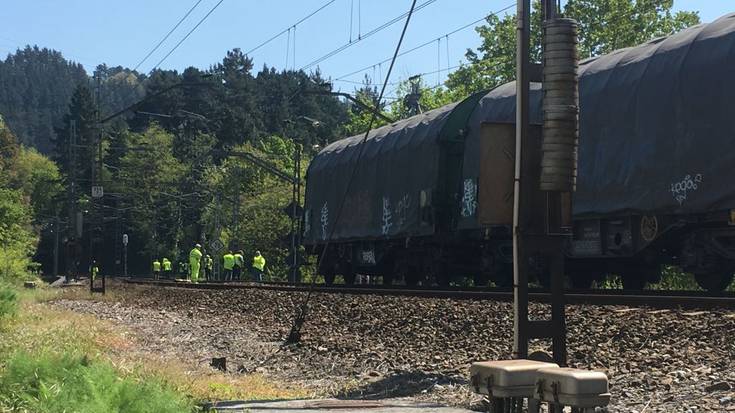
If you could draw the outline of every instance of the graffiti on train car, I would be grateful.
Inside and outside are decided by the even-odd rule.
[[[689,194],[698,190],[700,185],[703,181],[703,174],[697,174],[693,176],[691,174],[687,174],[684,178],[676,182],[670,184],[670,191],[675,200],[681,205],[687,200]]]

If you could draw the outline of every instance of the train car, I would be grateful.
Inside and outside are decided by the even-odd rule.
[[[585,286],[611,272],[620,275],[626,288],[641,288],[658,277],[661,264],[671,264],[693,273],[701,286],[709,290],[721,290],[731,282],[735,266],[735,126],[731,100],[735,92],[735,13],[707,24],[689,28],[674,35],[580,62],[580,140],[577,190],[574,194],[573,236],[568,247],[568,274],[574,286]],[[357,273],[381,275],[386,284],[399,277],[410,285],[420,282],[446,284],[452,279],[471,277],[478,284],[491,280],[502,286],[511,281],[511,235],[507,223],[512,197],[512,174],[515,107],[515,83],[508,83],[488,92],[371,131],[366,140],[361,134],[332,143],[317,155],[308,169],[303,241],[312,252],[321,253],[327,247],[321,269],[329,283],[340,273],[349,284]],[[541,125],[541,84],[531,84],[531,123]],[[540,142],[540,126],[531,133]]]

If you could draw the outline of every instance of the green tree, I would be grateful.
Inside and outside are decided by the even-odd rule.
[[[353,135],[364,134],[367,129],[371,124],[371,119],[373,129],[388,124],[384,119],[377,117],[373,120],[373,113],[366,108],[376,108],[387,117],[392,118],[394,115],[386,111],[385,103],[378,100],[379,96],[379,92],[376,86],[372,85],[372,81],[368,75],[365,75],[361,88],[355,89],[354,98],[366,106],[364,107],[357,104],[351,103],[349,107],[349,121],[345,126],[345,131],[348,136]]]
[[[63,127],[56,131],[56,160],[61,170],[68,179],[73,175],[76,182],[91,183],[96,154],[97,130],[96,118],[97,112],[90,90],[85,85],[81,85],[76,88],[69,104],[68,111],[63,120]],[[74,157],[70,155],[70,151],[74,153]]]
[[[246,254],[246,260],[249,260],[256,249],[260,250],[267,259],[270,273],[278,278],[286,275],[288,266],[286,259],[290,252],[290,219],[284,211],[291,201],[292,185],[276,177],[267,171],[240,158],[232,157],[226,159],[220,167],[210,167],[206,175],[207,185],[212,191],[211,202],[206,206],[203,216],[206,232],[213,238],[219,238],[229,247],[236,250],[242,249]],[[293,169],[294,161],[293,157],[294,145],[293,141],[276,136],[268,136],[253,144],[247,144],[234,148],[240,152],[249,152],[267,161],[277,168],[289,174]],[[302,177],[308,164],[308,159],[303,159],[302,164]]]
[[[581,57],[597,56],[621,48],[634,46],[656,37],[670,34],[698,23],[699,19],[698,13],[684,11],[672,12],[673,0],[568,0],[563,9],[563,15],[577,20],[580,25],[580,43],[579,48]],[[487,18],[487,24],[475,28],[483,41],[477,50],[468,50],[465,55],[468,63],[449,75],[446,85],[456,101],[478,91],[492,88],[515,78],[515,15],[509,15],[502,17],[492,15]],[[531,15],[531,59],[540,62],[541,17],[539,1],[534,1],[534,9]]]
[[[131,147],[138,149],[129,151],[122,157],[120,169],[116,173],[115,182],[112,187],[114,191],[123,194],[118,208],[128,212],[126,219],[135,243],[131,242],[130,253],[141,258],[143,264],[136,267],[140,271],[147,269],[151,256],[159,257],[163,254],[173,257],[178,250],[181,238],[181,209],[186,207],[182,195],[179,191],[179,183],[184,172],[184,165],[173,156],[173,135],[154,124],[143,133],[129,133],[124,137]]]
[[[32,226],[32,211],[20,190],[5,188],[0,188],[0,246],[0,279],[6,280],[20,277],[25,273],[25,269],[35,251],[35,246],[37,242],[37,237]]]
[[[0,61],[0,111],[22,144],[37,148],[41,153],[50,154],[53,149],[54,125],[60,124],[67,109],[69,101],[77,85],[88,83],[88,78],[81,64],[66,60],[60,52],[36,46],[26,46]]]
[[[4,245],[0,252],[0,275],[7,277],[23,275],[31,257],[36,252],[37,242],[42,228],[47,228],[53,217],[58,211],[58,197],[62,193],[61,178],[57,167],[52,161],[31,148],[24,147],[18,144],[14,135],[0,117],[0,144],[4,145],[0,153],[0,245]],[[47,257],[37,255],[36,258],[42,259]]]
[[[35,220],[48,221],[55,213],[60,212],[58,201],[63,191],[60,172],[56,164],[33,148],[21,147],[10,172],[11,179],[9,183],[11,187],[19,190],[30,202]]]

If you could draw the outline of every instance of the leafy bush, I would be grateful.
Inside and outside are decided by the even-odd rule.
[[[153,380],[142,382],[127,378],[120,378],[109,364],[89,360],[85,357],[38,355],[19,352],[11,357],[0,375],[0,410],[40,412],[77,412],[81,413],[114,412],[124,413],[167,412],[179,412],[194,411],[193,403],[182,396],[167,388],[160,382]]]
[[[649,289],[658,290],[678,290],[695,291],[702,290],[697,283],[693,275],[690,273],[683,272],[679,267],[666,265],[662,267],[661,274],[661,278],[660,283],[649,285]]]

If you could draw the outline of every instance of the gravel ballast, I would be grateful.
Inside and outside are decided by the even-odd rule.
[[[512,304],[504,302],[408,297],[315,293],[299,346],[281,347],[305,293],[262,290],[201,290],[134,286],[115,283],[112,289],[115,302],[61,299],[53,305],[116,322],[137,333],[147,351],[199,365],[208,364],[212,357],[227,357],[228,368],[234,375],[256,371],[309,386],[320,394],[361,398],[406,397],[435,400],[452,405],[481,409],[481,399],[470,392],[467,384],[469,364],[474,361],[510,358],[512,342]],[[567,306],[569,365],[575,367],[604,371],[610,379],[612,398],[611,411],[641,412],[735,411],[735,310],[656,310],[641,308],[582,306]],[[531,304],[532,318],[542,318],[549,307]],[[539,342],[536,348],[547,348],[547,343]]]

